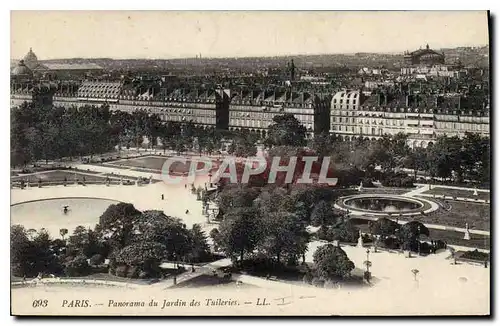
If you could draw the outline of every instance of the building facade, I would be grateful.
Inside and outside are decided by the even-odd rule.
[[[306,128],[308,136],[311,137],[322,132],[328,132],[328,125],[330,109],[331,96],[323,94],[315,94],[304,92],[282,91],[270,91],[251,90],[247,91],[232,92],[229,110],[229,130],[243,130],[260,133],[261,135],[265,136],[270,125],[273,124],[273,119],[276,115],[291,114]]]
[[[404,61],[406,65],[436,65],[445,63],[445,57],[444,53],[439,53],[431,49],[427,43],[425,49],[421,49],[411,52],[405,52],[404,57]]]
[[[413,147],[426,147],[442,135],[463,137],[466,132],[476,133],[489,137],[489,104],[476,99],[464,98],[461,94],[437,95],[423,95],[415,94],[407,95],[397,94],[397,95],[380,92],[364,98],[360,91],[340,91],[333,96],[331,109],[330,132],[346,139],[352,139],[356,137],[364,137],[370,139],[377,139],[385,135],[394,135],[398,133],[408,134],[408,146]]]

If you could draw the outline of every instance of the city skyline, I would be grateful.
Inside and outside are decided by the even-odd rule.
[[[421,48],[428,44],[434,49],[489,45],[487,11],[415,12],[300,12],[240,12],[116,11],[97,12],[93,11],[11,11],[11,60],[20,59],[32,48],[40,60],[81,58],[144,59],[170,59],[193,58],[200,55],[205,58],[258,57],[301,55],[349,54],[361,52],[401,54]]]

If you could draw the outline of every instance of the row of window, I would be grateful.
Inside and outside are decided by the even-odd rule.
[[[451,131],[449,132],[458,131],[463,131],[489,133],[489,125],[481,124],[473,124],[451,123],[444,123],[440,124],[436,124],[435,126],[429,125],[407,125],[406,127],[434,129],[437,132],[444,130]],[[331,128],[332,131],[341,131],[359,133],[369,133],[369,130],[382,130],[382,128],[367,127],[347,125],[332,125]],[[400,126],[404,126],[401,123]],[[416,129],[415,132],[419,132]]]
[[[247,105],[252,106],[273,105],[283,105],[284,107],[295,108],[308,108],[312,107],[312,104],[308,103],[294,103],[282,102],[266,101],[262,101],[240,100],[232,100],[231,103],[233,105]]]
[[[336,131],[353,133],[367,135],[383,135],[383,130],[380,128],[366,128],[362,127],[346,126],[332,126],[331,131],[335,132]]]
[[[341,105],[345,103],[347,105],[351,104],[352,105],[356,105],[357,103],[356,99],[352,99],[351,101],[348,99],[345,100],[345,101],[342,99],[341,98],[338,102],[336,98],[333,99],[334,106],[335,108],[335,104],[339,103]]]

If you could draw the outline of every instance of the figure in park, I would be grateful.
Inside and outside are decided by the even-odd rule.
[[[64,177],[63,184],[66,188],[67,181],[67,177]]]
[[[161,200],[164,200],[164,194],[161,194]]]
[[[63,213],[66,215],[69,211],[69,206],[63,206]]]
[[[469,226],[468,223],[466,223],[465,228],[464,238],[462,239],[466,240],[470,240],[471,237],[470,236]]]
[[[39,177],[38,182],[38,187],[41,188],[42,186],[42,181]]]
[[[185,213],[185,214],[189,214],[189,210],[187,209]]]

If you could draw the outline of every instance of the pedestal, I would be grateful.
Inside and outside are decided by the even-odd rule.
[[[466,240],[470,240],[471,239],[470,234],[470,232],[467,228],[464,234],[464,238],[462,239]]]

